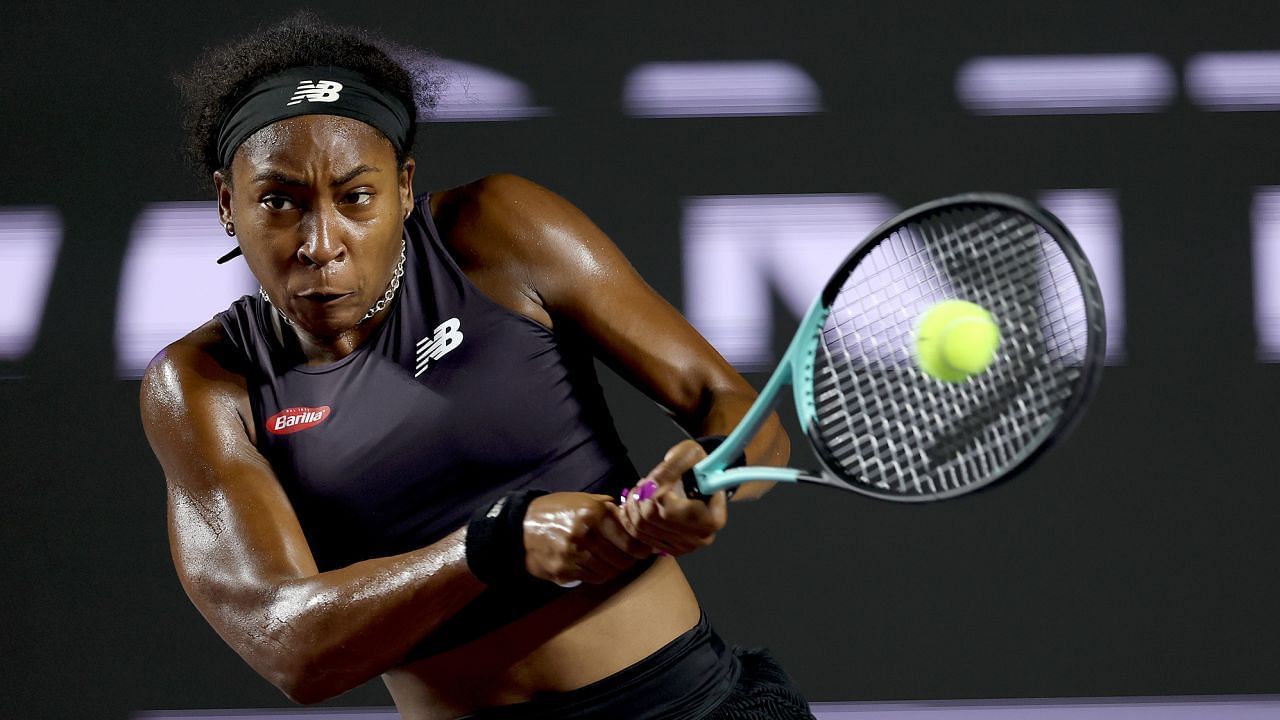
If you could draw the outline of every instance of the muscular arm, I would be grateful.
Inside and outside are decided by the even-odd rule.
[[[605,362],[666,409],[678,424],[693,436],[728,434],[754,401],[757,393],[689,323],[645,282],[606,235],[568,201],[533,183],[513,176],[499,174],[458,190],[442,207],[455,233],[464,234],[468,242],[454,246],[461,259],[474,265],[473,279],[490,272],[517,277],[527,296],[520,310],[551,327],[560,322],[569,322],[586,333]],[[771,415],[746,451],[751,464],[782,465],[789,458],[789,442],[776,415]],[[758,497],[768,490],[770,483],[754,483],[742,487],[734,499]]]
[[[425,548],[395,556],[373,559],[328,572],[319,573],[294,511],[265,459],[256,450],[247,433],[248,402],[243,380],[216,359],[220,329],[213,322],[166,349],[148,368],[141,387],[141,409],[145,432],[166,473],[171,551],[184,590],[219,635],[259,673],[298,703],[317,702],[349,690],[391,668],[412,646],[480,593],[484,586],[466,569],[463,529]]]

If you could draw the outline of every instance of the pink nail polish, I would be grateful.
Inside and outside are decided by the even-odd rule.
[[[652,497],[656,493],[658,486],[656,482],[652,480],[647,480],[639,486],[639,500],[646,500]]]
[[[626,504],[630,493],[632,492],[632,488],[625,488],[621,491],[619,499],[621,504]]]
[[[664,550],[659,550],[659,554],[664,557],[671,557],[670,553]]]

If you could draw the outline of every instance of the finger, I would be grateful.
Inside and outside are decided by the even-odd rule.
[[[555,583],[563,587],[571,587],[573,583],[583,579],[580,567],[576,559],[577,553],[567,556],[558,556],[552,561],[545,561],[538,563],[536,567],[529,568],[530,575],[536,578]]]
[[[633,511],[636,517],[635,526],[637,530],[652,535],[667,537],[669,541],[681,534],[682,529],[680,525],[671,521],[664,515],[665,511],[662,505],[654,501],[636,503]]]
[[[640,519],[636,524],[636,537],[646,542],[652,542],[656,539],[683,550],[706,546],[712,543],[720,526],[714,519],[713,511],[701,501],[684,500],[685,503],[693,503],[696,507],[679,514],[665,514],[663,506],[652,502],[642,503],[646,507],[637,508]]]
[[[699,538],[692,536],[686,531],[664,527],[642,519],[636,526],[633,535],[639,542],[656,550],[679,554],[683,554],[704,544]]]
[[[639,483],[629,496],[627,504],[623,507],[628,532],[633,536],[666,551],[686,552],[710,544],[714,539],[714,533],[723,525],[704,501],[688,499],[683,492],[683,483],[661,486],[650,477]]]
[[[595,496],[601,500],[597,507],[600,512],[584,530],[578,545],[585,553],[585,557],[581,558],[581,563],[600,573],[613,575],[634,565],[637,558],[647,557],[648,549],[644,547],[624,530],[620,517],[620,508],[614,504],[610,495]]]
[[[699,461],[706,456],[705,450],[696,442],[692,440],[685,440],[672,447],[658,464],[647,474],[646,479],[653,479],[660,485],[671,485],[680,481],[684,473]]]
[[[643,523],[651,526],[649,530],[689,535],[704,535],[713,533],[719,529],[712,509],[704,501],[668,495],[644,503],[637,509]]]
[[[585,546],[593,558],[617,571],[628,569],[640,558],[647,557],[648,548],[627,534],[615,517],[611,515],[604,518],[593,528]],[[603,565],[597,564],[596,568],[604,570]],[[634,548],[637,554],[633,555],[629,551]]]
[[[650,532],[658,528],[666,530],[678,530],[677,522],[668,522],[669,518],[679,520],[679,514],[673,514],[672,508],[678,508],[681,501],[690,502],[670,486],[658,486],[653,480],[645,480],[633,491],[628,511],[637,526],[643,523],[651,524]]]
[[[703,533],[713,533],[723,528],[727,521],[727,499],[724,491],[719,491],[706,501],[688,498],[678,493],[672,492],[655,496],[657,518],[671,525],[698,527]]]
[[[616,572],[603,563],[586,548],[580,546],[557,574],[556,581],[563,586],[566,582],[577,580],[593,584],[598,584],[611,579]]]
[[[637,559],[627,555],[601,536],[596,542],[592,544],[589,553],[590,557],[581,564],[585,579],[589,582],[596,583],[606,582],[615,578],[635,565]]]
[[[699,532],[690,532],[690,528],[670,523],[658,516],[657,507],[651,502],[637,502],[634,510],[636,517],[634,533],[632,534],[637,540],[655,548],[668,551],[677,550],[685,551],[690,545],[692,540],[691,536],[698,536]]]
[[[624,512],[622,508],[615,509],[614,522],[603,522],[599,527],[599,531],[612,547],[616,549],[626,557],[634,559],[642,559],[648,557],[652,552],[652,547],[640,541],[634,537],[624,523]]]
[[[636,529],[640,521],[640,501],[629,499],[627,503],[619,508],[620,513],[624,520],[624,524],[629,534],[635,537]]]
[[[645,523],[640,517],[640,502],[630,502],[628,507],[619,509],[620,516],[627,534],[645,550],[646,555],[656,552],[670,553],[674,549],[672,541],[675,534],[671,533],[658,534],[654,532],[654,528],[650,526],[643,530],[638,527],[638,523]]]
[[[660,490],[665,486],[660,486],[654,479],[646,479],[639,484],[635,489],[635,493],[639,501],[647,500],[660,493]]]
[[[621,572],[617,569],[602,563],[597,558],[578,567],[578,577],[584,582],[591,584],[599,584],[610,581]]]
[[[683,542],[672,542],[666,537],[650,533],[642,530],[638,535],[638,539],[646,545],[650,547],[655,551],[659,551],[677,555],[686,553],[692,550]]]
[[[684,549],[689,543],[689,528],[668,521],[660,516],[657,506],[652,500],[631,500],[624,510],[628,519],[628,534],[651,548],[670,552],[676,549]]]
[[[572,582],[584,582],[590,584],[602,584],[612,579],[615,575],[610,572],[602,572],[589,564],[578,567],[576,572],[572,580],[557,582],[563,587],[573,587]]]
[[[712,518],[717,530],[721,529],[727,524],[728,500],[727,493],[722,490],[713,494],[711,498],[707,503],[707,507],[710,509]]]

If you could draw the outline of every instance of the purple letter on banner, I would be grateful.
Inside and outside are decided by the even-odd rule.
[[[698,196],[685,200],[683,222],[684,309],[691,323],[732,363],[743,371],[767,369],[772,363],[772,299],[774,291],[797,318],[802,315],[839,263],[867,233],[896,212],[896,208],[881,195],[825,195]]]
[[[1257,358],[1265,362],[1280,362],[1280,187],[1259,187],[1255,194],[1252,211],[1253,235],[1253,265],[1255,325],[1257,336]]]
[[[815,81],[800,67],[790,62],[767,60],[728,62],[657,62],[640,65],[630,72],[624,84],[623,105],[629,115],[645,117],[765,116],[807,114],[822,111],[821,94]]]
[[[961,104],[976,114],[1016,115],[1141,113],[1162,111],[1172,102],[1177,90],[1174,72],[1163,58],[1146,54],[1110,55],[1028,56],[999,56],[974,58],[963,64],[957,73],[956,92]]]
[[[1114,191],[1095,189],[1073,189],[1042,192],[1039,197],[1040,203],[1059,218],[1077,240],[1095,272],[1102,293],[1106,315],[1107,339],[1106,359],[1108,364],[1119,364],[1125,361],[1125,315],[1122,248],[1120,214]]]
[[[4,272],[4,281],[0,283],[0,360],[16,360],[22,358],[30,349],[36,337],[61,241],[62,227],[58,211],[54,207],[35,206],[0,208],[0,267]]]
[[[149,360],[166,345],[206,322],[240,296],[254,292],[257,284],[241,258],[220,266],[214,261],[236,243],[224,234],[213,202],[169,202],[149,204],[135,222],[123,266],[117,310],[116,340],[118,376],[128,378],[139,377]]]

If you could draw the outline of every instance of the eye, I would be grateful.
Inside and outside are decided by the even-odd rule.
[[[371,200],[373,196],[373,192],[366,190],[356,190],[347,194],[345,198],[347,202],[360,205],[368,204]]]
[[[292,200],[286,196],[280,195],[269,195],[262,198],[261,204],[271,210],[280,211],[293,209],[294,205]]]

